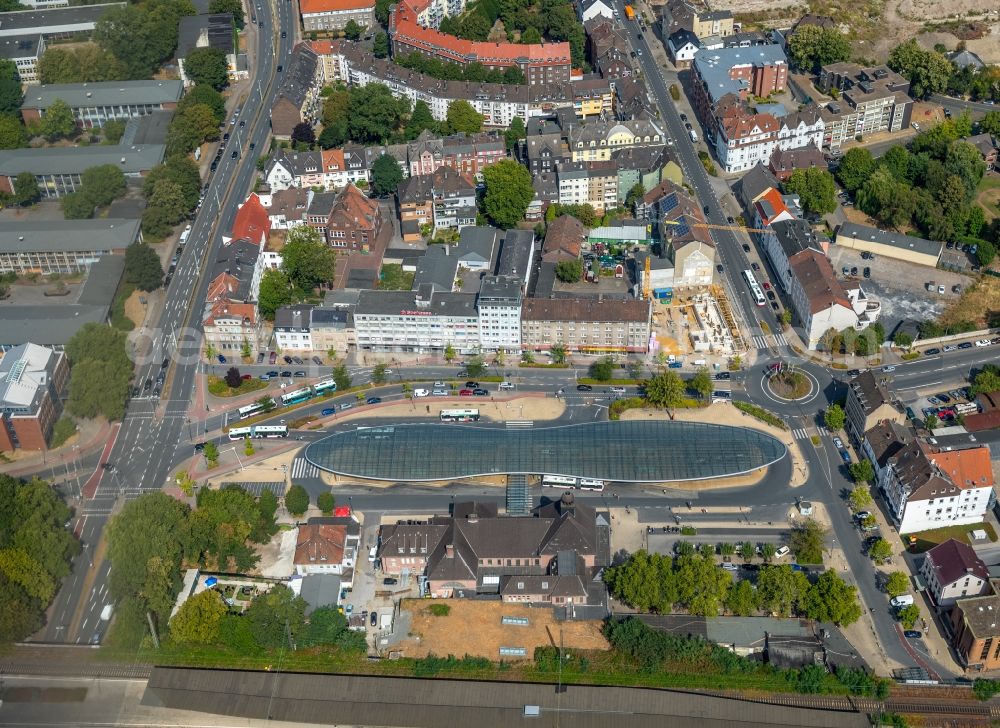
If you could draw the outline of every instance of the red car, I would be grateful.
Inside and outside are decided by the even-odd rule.
[[[473,396],[473,390],[471,389],[462,389],[459,393],[460,396]]]
[[[241,377],[242,380],[247,381],[251,380],[253,378],[251,374],[243,374]]]
[[[770,286],[769,282],[765,281],[763,283],[763,288],[766,290],[770,290],[771,286]]]
[[[273,351],[272,350],[269,354],[269,364],[273,365],[276,361],[277,357],[277,353]]]

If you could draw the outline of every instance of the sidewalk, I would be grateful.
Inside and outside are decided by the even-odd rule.
[[[82,457],[108,441],[113,425],[104,419],[86,421],[76,435],[57,449],[33,452],[1,467],[0,472],[13,477],[31,474],[45,468],[63,466],[70,460]]]

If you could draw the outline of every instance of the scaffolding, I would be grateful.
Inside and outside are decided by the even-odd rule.
[[[732,338],[732,345],[735,352],[747,352],[749,348],[746,341],[743,336],[739,325],[725,293],[721,286],[715,285],[711,286],[712,294],[716,300],[720,312]]]

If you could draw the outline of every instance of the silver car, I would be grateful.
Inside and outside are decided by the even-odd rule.
[[[449,393],[448,389],[436,388],[432,390],[432,395],[437,396],[447,396]]]

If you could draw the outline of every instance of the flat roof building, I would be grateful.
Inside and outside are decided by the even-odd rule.
[[[10,60],[15,64],[21,84],[32,85],[39,83],[38,62],[46,47],[42,33],[4,37],[0,37],[0,58]]]
[[[35,9],[0,13],[0,37],[40,34],[47,39],[67,39],[82,35],[90,36],[98,21],[109,9],[126,7],[126,3],[107,3],[91,5],[79,5],[71,7]]]
[[[32,87],[26,94],[21,106],[21,114],[26,124],[39,121],[54,102],[60,100],[69,105],[78,123],[85,128],[101,126],[109,120],[126,120],[158,111],[174,109],[183,92],[183,83],[175,80],[139,80],[135,81],[89,82],[74,84],[54,84]]]
[[[851,249],[936,268],[944,245],[941,241],[932,241],[901,233],[879,229],[851,222],[845,222],[837,229],[836,244]]]
[[[105,255],[123,255],[128,246],[141,239],[139,220],[97,218],[81,220],[32,220],[16,221],[0,220],[0,273],[16,273],[20,275],[31,273],[72,273],[82,271]]]
[[[19,173],[28,172],[34,174],[43,198],[58,198],[79,188],[83,172],[92,167],[109,164],[114,165],[121,169],[126,177],[141,177],[162,161],[165,151],[165,145],[154,145],[66,147],[30,148],[0,151],[0,190],[8,194],[15,194],[15,179]]]
[[[52,349],[30,343],[25,343],[6,352],[0,362],[0,442],[0,450],[7,451],[16,449],[45,450],[53,427],[62,412],[61,396],[69,377],[69,369],[65,355]]]

